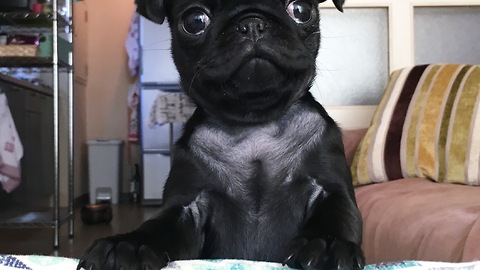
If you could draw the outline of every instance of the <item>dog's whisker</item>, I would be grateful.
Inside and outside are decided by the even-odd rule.
[[[199,61],[196,66],[195,72],[193,77],[188,88],[189,89],[186,89],[187,94],[190,93],[193,86],[194,81],[203,69],[205,69],[207,65],[213,61],[214,60],[211,60],[205,63],[206,64],[201,64],[202,61]]]
[[[317,65],[316,69],[317,77],[324,77],[328,76],[331,78],[335,78],[334,73],[334,72],[341,71],[341,69],[335,69],[327,67],[326,65],[319,61],[317,61]],[[324,93],[322,88],[318,84],[317,80],[314,80],[314,84],[317,86],[316,89],[315,93],[317,93],[317,95],[322,101],[326,100],[323,97],[325,93]],[[340,88],[340,86],[336,80],[330,80],[328,81],[333,81],[337,88]],[[320,65],[322,67],[317,67]]]
[[[220,85],[224,95],[225,96],[228,94],[225,83],[226,82],[222,82]]]
[[[157,45],[161,44],[166,43],[170,44],[171,43],[171,39],[162,39],[164,40],[160,40],[156,42],[153,42],[146,45]]]
[[[200,69],[196,72],[195,73],[191,81],[190,82],[188,89],[183,90],[186,91],[187,95],[188,94],[190,93],[193,86],[195,80],[199,73],[200,73],[201,69]]]
[[[308,40],[314,36],[318,36],[319,39],[320,37],[321,32],[319,31],[315,31],[317,32],[314,32],[309,35],[304,39],[307,40]]]
[[[154,48],[156,49],[145,49],[142,51],[166,51],[170,52],[172,50],[168,49]]]

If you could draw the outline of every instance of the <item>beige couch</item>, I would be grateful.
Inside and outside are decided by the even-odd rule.
[[[364,224],[363,246],[367,263],[404,260],[430,260],[455,262],[480,260],[480,66],[438,64],[412,67],[393,72],[369,128],[361,130],[348,130],[344,132],[344,141],[347,158],[351,165],[358,205],[363,216]]]
[[[409,178],[357,187],[355,191],[358,205],[362,213],[364,226],[363,247],[368,265],[372,263],[405,260],[427,260],[457,262],[480,260],[480,187],[476,187],[454,184],[437,183],[430,180],[419,178]],[[344,130],[344,140],[347,159],[351,162],[357,146],[367,130]]]

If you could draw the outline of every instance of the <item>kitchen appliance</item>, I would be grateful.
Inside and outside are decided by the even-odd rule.
[[[140,129],[141,135],[142,165],[141,203],[145,205],[160,204],[162,200],[163,187],[169,174],[170,166],[170,155],[171,143],[177,139],[180,135],[183,127],[183,123],[152,123],[151,117],[157,101],[161,95],[168,95],[172,93],[177,93],[180,91],[179,80],[179,76],[171,55],[171,37],[169,27],[167,23],[160,25],[152,22],[141,16],[139,25],[140,31],[141,60],[140,75],[141,88],[140,93]]]

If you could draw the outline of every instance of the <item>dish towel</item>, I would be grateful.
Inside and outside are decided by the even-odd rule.
[[[23,148],[12,117],[8,104],[6,96],[4,93],[0,93],[0,182],[4,190],[9,193],[16,189],[20,185],[21,179],[21,174],[20,161],[23,156]]]
[[[148,120],[148,127],[153,128],[168,123],[184,123],[188,120],[195,110],[196,107],[186,94],[182,93],[161,93],[157,95],[157,96],[152,106]]]
[[[129,128],[128,139],[130,143],[138,143],[139,139],[139,116],[138,112],[140,99],[140,91],[141,85],[139,80],[137,76],[137,78],[133,84],[131,84],[128,92],[128,96],[127,103],[129,110],[129,122],[128,124]]]
[[[125,42],[125,48],[127,52],[128,56],[128,66],[130,71],[130,75],[133,77],[137,75],[139,70],[140,58],[139,30],[139,26],[140,16],[138,13],[134,12],[131,19],[131,23],[129,29],[128,35]]]

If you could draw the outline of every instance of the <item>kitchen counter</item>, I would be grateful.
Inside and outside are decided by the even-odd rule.
[[[52,90],[48,88],[40,86],[35,85],[25,80],[23,80],[17,79],[7,75],[0,73],[0,82],[4,82],[7,83],[12,84],[26,90],[30,90],[35,92],[49,96],[53,96]]]

